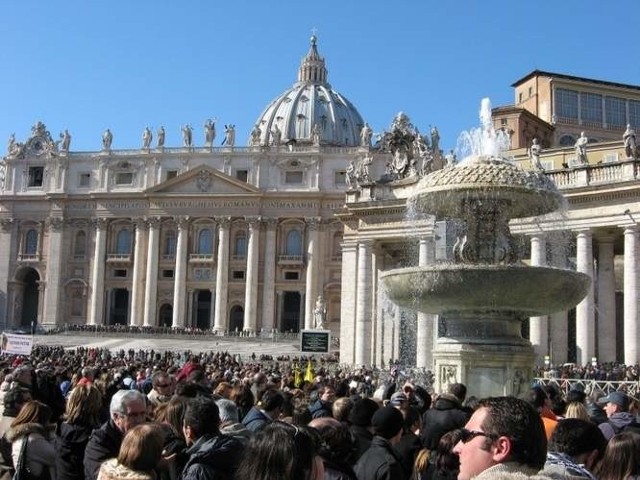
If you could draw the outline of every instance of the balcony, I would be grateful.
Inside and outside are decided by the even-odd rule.
[[[304,262],[304,256],[302,255],[279,255],[278,258],[278,264],[281,265],[302,265]]]

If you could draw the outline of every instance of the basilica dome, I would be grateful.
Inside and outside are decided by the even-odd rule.
[[[365,123],[353,104],[342,95],[333,89],[327,80],[327,71],[324,59],[319,54],[317,48],[317,38],[314,34],[310,40],[310,50],[302,60],[299,70],[297,83],[273,100],[266,108],[258,119],[249,140],[249,145],[261,145],[288,144],[307,145],[316,144],[340,146],[358,146],[360,142],[360,131]]]

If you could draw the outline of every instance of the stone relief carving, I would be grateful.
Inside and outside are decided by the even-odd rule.
[[[198,174],[196,182],[197,188],[202,192],[209,192],[212,186],[213,182],[213,175],[210,171],[206,170],[201,170]]]
[[[457,383],[457,366],[453,365],[441,365],[439,373],[439,382],[442,390],[443,389],[450,384]]]

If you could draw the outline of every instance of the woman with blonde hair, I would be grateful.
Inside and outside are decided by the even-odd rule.
[[[155,424],[147,423],[135,427],[127,432],[122,442],[117,458],[107,460],[101,466],[96,480],[156,480],[156,475],[155,471],[159,466],[162,455],[164,437],[160,426]]]
[[[50,424],[52,411],[47,405],[38,401],[32,400],[24,404],[16,418],[12,422],[10,428],[7,432],[6,437],[11,443],[13,464],[18,468],[21,460],[29,471],[31,478],[42,480],[56,479],[55,464],[56,452],[53,444],[50,440],[51,425]]]
[[[85,449],[92,431],[101,425],[102,395],[94,384],[76,385],[69,395],[63,420],[56,428],[55,445],[57,450],[56,467],[58,480],[85,480],[83,463]]]
[[[583,403],[579,402],[572,402],[567,405],[565,413],[564,418],[574,418],[583,420],[590,421],[587,408]]]

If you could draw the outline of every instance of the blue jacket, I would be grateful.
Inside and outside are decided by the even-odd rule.
[[[240,442],[232,437],[224,435],[210,436],[212,435],[203,435],[192,445],[187,449],[186,453],[189,458],[182,472],[181,480],[208,480],[231,479],[233,478],[243,451],[243,447]]]
[[[256,407],[252,407],[242,421],[242,424],[249,430],[256,433],[264,429],[268,425],[274,421],[264,414],[261,410]]]

